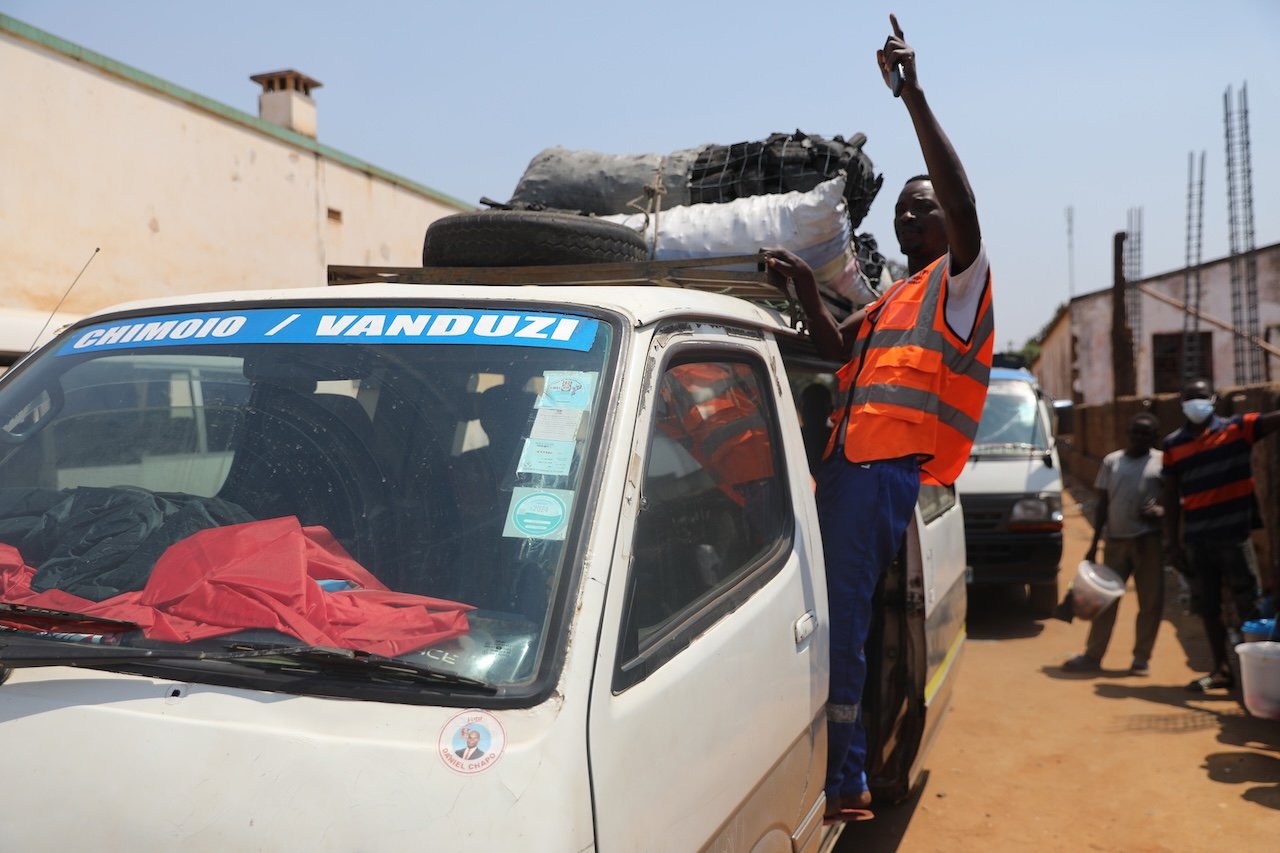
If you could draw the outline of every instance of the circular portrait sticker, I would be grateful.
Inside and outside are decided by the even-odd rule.
[[[500,723],[493,715],[481,710],[471,709],[457,714],[447,722],[441,732],[438,743],[438,752],[442,760],[450,769],[463,774],[479,773],[491,767],[500,757],[505,747],[505,734]]]

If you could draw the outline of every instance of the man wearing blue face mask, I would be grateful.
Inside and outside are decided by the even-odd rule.
[[[1280,410],[1264,414],[1248,413],[1224,419],[1214,415],[1216,396],[1210,380],[1200,378],[1186,384],[1181,395],[1186,424],[1163,440],[1165,528],[1164,545],[1169,561],[1187,576],[1192,595],[1192,607],[1202,618],[1212,658],[1213,671],[1186,686],[1194,692],[1235,687],[1227,656],[1227,627],[1222,616],[1223,590],[1225,584],[1235,602],[1237,622],[1249,618],[1255,606],[1257,587],[1250,533],[1259,520],[1251,464],[1251,447],[1256,441],[1280,429]]]

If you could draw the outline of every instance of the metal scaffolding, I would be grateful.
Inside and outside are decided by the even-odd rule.
[[[1239,92],[1238,111],[1233,108],[1231,86],[1224,92],[1224,117],[1228,196],[1231,297],[1231,324],[1249,335],[1259,336],[1259,320],[1254,232],[1252,181],[1246,83]],[[1262,352],[1237,335],[1233,342],[1235,383],[1243,384],[1261,381],[1263,377]]]
[[[1128,209],[1127,232],[1128,238],[1125,243],[1123,262],[1123,272],[1126,285],[1125,303],[1126,319],[1131,334],[1132,348],[1132,360],[1135,367],[1141,364],[1140,354],[1143,340],[1142,323],[1142,295],[1135,285],[1142,277],[1142,225],[1143,211],[1141,207]]]
[[[1184,310],[1182,374],[1183,384],[1203,375],[1203,361],[1200,349],[1199,329],[1201,294],[1202,233],[1204,201],[1204,175],[1205,151],[1200,151],[1198,177],[1195,152],[1189,153],[1188,169],[1186,236],[1186,263],[1184,273],[1184,302],[1189,310]]]

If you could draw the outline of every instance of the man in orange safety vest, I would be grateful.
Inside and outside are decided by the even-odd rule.
[[[864,819],[871,801],[864,770],[867,746],[860,705],[866,674],[864,647],[871,620],[872,597],[879,577],[897,555],[914,512],[921,480],[951,485],[966,463],[985,399],[994,338],[990,273],[974,200],[963,166],[927,103],[916,73],[916,53],[905,41],[895,16],[890,17],[893,32],[876,58],[885,81],[903,101],[914,126],[928,173],[908,179],[895,204],[895,232],[908,263],[908,277],[839,324],[824,307],[811,269],[793,253],[779,249],[766,252],[771,282],[785,290],[792,286],[805,313],[810,335],[823,356],[846,363],[838,372],[843,395],[831,419],[836,423],[817,481],[817,499],[827,570],[831,648],[831,679],[828,702],[827,822]]]

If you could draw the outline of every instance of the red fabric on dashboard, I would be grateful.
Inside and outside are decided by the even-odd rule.
[[[361,650],[381,655],[396,655],[431,646],[466,633],[468,604],[391,591],[358,564],[323,527],[301,527],[294,516],[203,530],[168,548],[157,562],[145,588],[96,602],[56,590],[37,592],[30,587],[35,570],[25,564],[16,549],[0,543],[0,600],[135,622],[149,639],[180,642],[211,638],[253,628],[278,630],[309,644]],[[357,589],[325,592],[318,580],[349,580]],[[0,615],[0,624],[32,628],[36,620]]]

